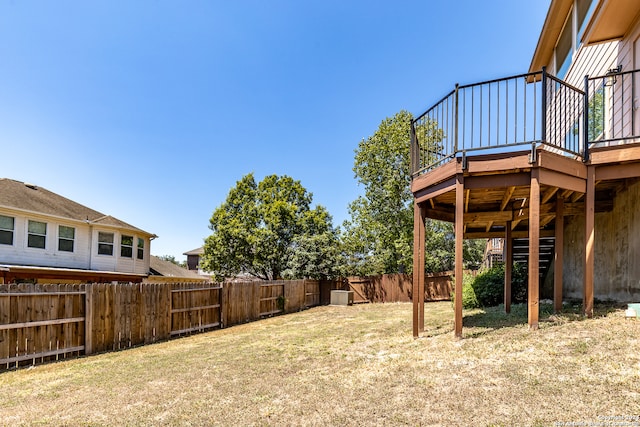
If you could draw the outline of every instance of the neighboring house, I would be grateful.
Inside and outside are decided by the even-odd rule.
[[[150,243],[156,236],[117,219],[84,206],[41,187],[9,179],[3,177],[0,181],[0,279],[6,283],[17,280],[36,280],[40,279],[94,281],[131,281],[138,282],[148,275],[150,262]]]
[[[199,267],[200,259],[204,252],[204,247],[203,246],[184,253],[182,254],[187,256],[187,266],[188,270],[197,271],[201,274],[203,274]]]
[[[184,253],[182,254],[187,256],[187,268],[192,271],[197,271],[197,275],[203,276],[209,279],[211,278],[210,272],[205,271],[200,268],[200,260],[205,251],[203,246]],[[226,281],[235,282],[242,282],[262,280],[247,273],[240,273],[232,278],[227,278]]]
[[[594,298],[632,301],[640,299],[640,264],[637,256],[640,252],[640,164],[640,0],[552,0],[529,70],[521,75],[471,84],[460,85],[412,122],[411,165],[412,180],[411,187],[415,200],[414,231],[414,271],[422,271],[426,250],[423,237],[425,217],[455,223],[456,251],[456,278],[462,278],[462,239],[504,239],[505,269],[505,311],[510,307],[511,266],[518,248],[525,249],[528,268],[528,323],[533,330],[538,327],[540,287],[544,283],[551,284],[555,311],[562,310],[562,298],[582,298],[584,314],[592,317]],[[455,334],[462,336],[462,286],[455,286]],[[414,335],[418,336],[423,324],[423,308],[418,297],[414,302]],[[424,286],[424,275],[414,274],[414,292],[419,296]],[[552,256],[543,257],[548,249]]]
[[[201,276],[193,271],[184,268],[169,261],[164,260],[152,255],[150,258],[150,266],[149,277],[144,280],[145,282],[154,283],[185,283],[206,282],[210,281],[210,278]]]

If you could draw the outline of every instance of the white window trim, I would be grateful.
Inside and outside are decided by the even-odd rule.
[[[70,253],[75,253],[76,249],[76,227],[60,224],[58,224],[57,244],[57,251],[59,252]],[[73,233],[74,237],[73,238],[61,237],[60,232],[60,227],[64,227],[73,229]],[[72,248],[74,248],[70,251],[60,250],[60,242],[61,240],[70,241],[72,242]]]
[[[115,245],[116,233],[112,232],[104,231],[97,231],[97,238],[96,236],[97,244],[96,256],[113,257],[114,255],[114,249]],[[110,245],[112,249],[111,254],[104,254],[100,253],[100,246],[101,244]],[[100,241],[100,236],[101,232],[103,234],[110,234],[113,236],[113,240],[111,243],[107,242],[104,242]]]
[[[0,231],[11,232],[12,235],[11,244],[1,244],[4,246],[15,246],[16,224],[16,218],[12,216],[4,215],[0,215],[7,218],[11,218],[13,221],[13,228],[11,229],[4,228],[0,228]]]
[[[26,228],[26,248],[28,249],[43,250],[47,250],[47,235],[48,223],[43,221],[27,219]],[[45,233],[41,234],[29,231],[29,225],[31,222],[45,224]],[[31,235],[36,236],[44,237],[44,247],[32,246],[29,245],[29,238]]]

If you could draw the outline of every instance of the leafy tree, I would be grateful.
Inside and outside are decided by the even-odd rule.
[[[409,112],[401,111],[393,117],[384,119],[376,132],[365,140],[361,141],[355,153],[355,164],[353,169],[356,177],[365,190],[364,194],[349,205],[351,221],[345,222],[344,244],[349,255],[348,259],[350,267],[355,274],[375,274],[406,271],[411,271],[412,265],[413,214],[409,170],[409,146],[412,116]]]
[[[337,233],[333,229],[331,217],[323,206],[319,206],[311,210],[312,195],[297,181],[287,176],[269,175],[256,185],[253,174],[247,174],[230,191],[225,202],[214,211],[210,220],[210,229],[214,232],[206,239],[203,257],[201,261],[203,268],[212,272],[217,281],[242,273],[246,273],[264,280],[272,280],[286,276],[293,277],[308,272],[315,274],[331,274],[323,265],[314,264],[319,258],[316,254],[325,250],[315,245],[322,239],[331,244],[331,233]],[[301,247],[309,254],[316,253],[305,260],[303,256],[296,253]]]
[[[412,114],[406,111],[401,111],[392,117],[383,120],[374,134],[361,142],[355,152],[354,172],[358,182],[364,186],[364,193],[349,205],[351,220],[344,223],[343,243],[348,274],[369,275],[412,271],[413,263],[413,196],[410,190],[411,177],[409,163]],[[426,235],[428,252],[425,258],[426,271],[440,271],[452,269],[454,260],[454,237],[452,224],[426,219]],[[423,120],[415,130],[424,155],[434,155],[439,149],[444,133],[433,120]],[[470,254],[477,251],[466,251]]]

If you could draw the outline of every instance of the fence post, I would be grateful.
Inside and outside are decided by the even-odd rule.
[[[86,284],[85,289],[85,355],[89,355],[93,353],[92,332],[93,334],[93,284]]]
[[[228,303],[229,287],[227,282],[221,283],[220,296],[221,324],[221,328],[224,328],[228,326]]]
[[[584,105],[584,115],[583,122],[584,120],[583,133],[583,162],[587,162],[589,159],[589,76],[585,74],[585,78]]]

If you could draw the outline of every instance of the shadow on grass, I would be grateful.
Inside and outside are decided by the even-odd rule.
[[[465,338],[474,338],[485,334],[491,331],[504,328],[527,325],[528,321],[528,317],[527,304],[512,304],[511,309],[511,313],[507,314],[504,310],[504,306],[502,304],[498,306],[472,310],[464,314],[463,327],[472,330],[465,334]],[[562,313],[554,313],[553,308],[553,304],[543,303],[540,304],[539,318],[539,323],[550,323],[556,325],[560,325],[572,321],[581,321],[589,319],[582,314],[582,301],[568,301],[564,303]],[[598,301],[594,304],[594,317],[604,317],[625,307],[619,303],[607,301],[604,302]]]

